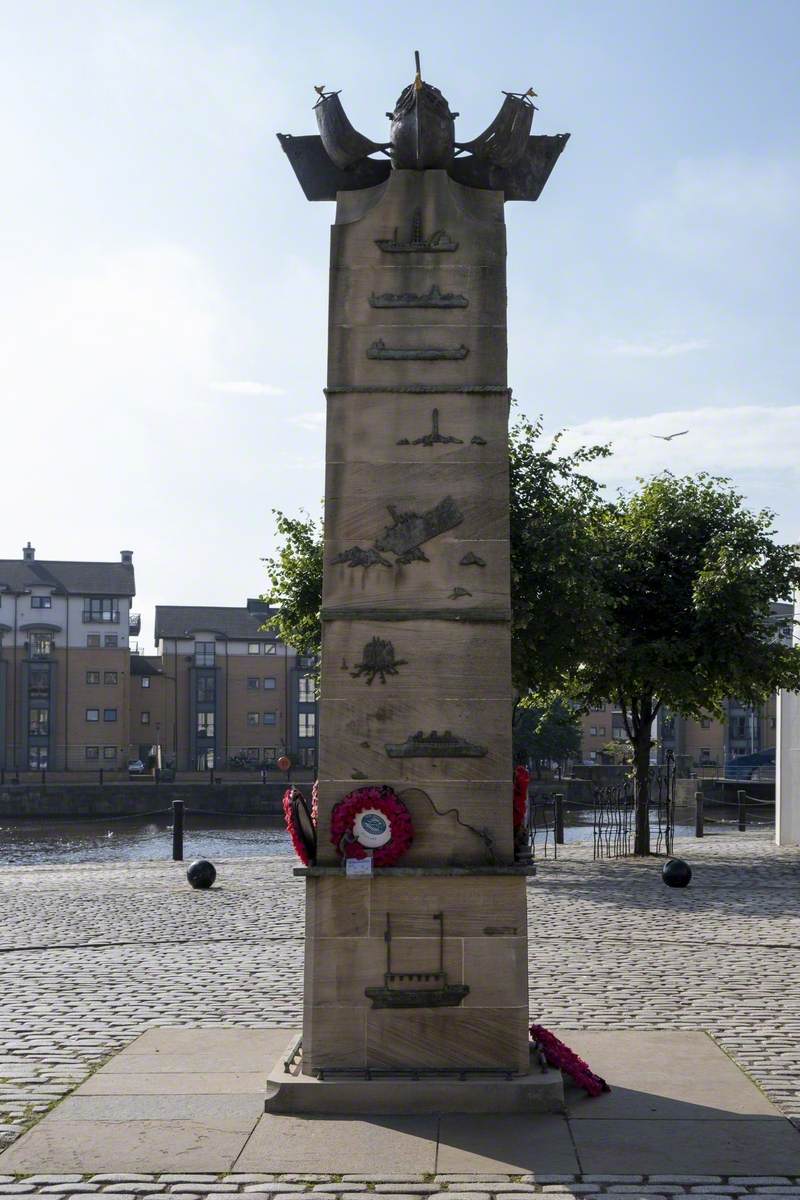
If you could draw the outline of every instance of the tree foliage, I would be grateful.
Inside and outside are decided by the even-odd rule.
[[[598,533],[605,508],[598,483],[586,472],[590,464],[610,453],[605,446],[583,447],[571,453],[561,453],[559,435],[548,443],[542,441],[542,422],[520,417],[510,431],[510,533],[513,683],[519,695],[552,693],[563,686],[575,664],[590,652],[603,626],[604,601],[597,569]]]
[[[513,722],[513,741],[515,762],[523,762],[531,765],[540,778],[543,766],[551,762],[562,763],[578,754],[580,750],[581,740],[579,711],[574,704],[567,703],[558,695],[547,697],[528,697],[515,706]]]
[[[301,654],[319,656],[321,648],[321,610],[323,555],[322,545],[323,535],[322,524],[305,514],[296,518],[288,517],[278,510],[274,510],[276,529],[280,542],[276,556],[264,559],[268,578],[268,589],[263,599],[278,610],[275,615],[270,617],[270,625],[277,629],[282,640]]]
[[[640,489],[605,509],[600,527],[599,584],[604,595],[603,633],[591,652],[577,663],[570,693],[585,705],[613,700],[619,704],[633,749],[638,792],[636,851],[649,852],[646,804],[649,798],[649,759],[652,723],[662,705],[685,717],[699,718],[709,713],[722,715],[722,702],[730,696],[755,705],[780,688],[800,688],[800,650],[779,637],[786,631],[774,617],[773,602],[791,597],[800,583],[797,546],[776,544],[773,512],[749,512],[729,481],[705,475],[678,477],[666,472],[642,483]]]

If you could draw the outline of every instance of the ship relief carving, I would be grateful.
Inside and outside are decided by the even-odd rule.
[[[399,666],[406,665],[407,660],[396,660],[394,647],[391,642],[375,636],[369,642],[364,645],[361,662],[354,664],[355,668],[351,673],[352,678],[366,677],[366,682],[369,687],[377,676],[381,683],[386,684],[386,675],[397,675]]]
[[[438,962],[435,968],[420,965],[417,969],[398,971],[392,955],[393,930],[391,914],[387,912],[384,939],[386,947],[386,968],[383,986],[365,988],[365,995],[371,1000],[373,1009],[389,1008],[396,1009],[458,1007],[471,990],[468,985],[450,983],[444,967],[444,914],[440,912],[432,915],[438,943]],[[412,940],[418,945],[426,940],[419,937],[419,930],[415,928],[416,937]]]
[[[385,744],[385,750],[388,756],[394,758],[477,758],[486,756],[488,752],[486,747],[471,742],[448,731],[441,733],[435,730],[427,735],[421,731],[409,736],[402,744]]]
[[[351,567],[368,567],[378,564],[389,568],[394,564],[383,555],[390,553],[395,556],[395,565],[405,565],[415,561],[429,561],[421,547],[430,540],[460,524],[464,518],[454,500],[448,496],[435,506],[421,514],[411,511],[401,512],[393,505],[386,505],[393,523],[385,527],[383,533],[376,538],[373,546],[365,549],[357,545],[339,553],[331,560],[332,564],[345,563]]]
[[[468,589],[459,586],[455,586],[449,595],[448,599],[456,600],[466,596],[471,598],[472,594]]]
[[[463,444],[463,439],[454,436],[444,435],[440,432],[439,425],[439,409],[435,407],[432,411],[432,428],[430,432],[411,441],[407,438],[398,440],[397,445],[422,445],[428,447],[438,444]]]
[[[460,565],[465,566],[477,566],[482,568],[486,566],[486,561],[472,551],[468,551],[460,560]]]
[[[375,239],[375,243],[383,253],[429,253],[454,252],[458,247],[458,242],[453,239],[443,229],[437,230],[426,238],[423,233],[422,214],[421,208],[417,206],[412,216],[410,236],[404,241],[398,238],[398,229],[395,228],[393,237],[386,239]]]
[[[469,301],[463,294],[451,293],[443,293],[435,282],[427,292],[418,294],[410,292],[377,294],[373,291],[369,298],[370,305],[375,308],[436,308],[443,309],[464,308],[468,307]]]
[[[387,346],[382,339],[378,339],[366,349],[366,357],[372,360],[389,361],[426,361],[463,360],[469,355],[469,348],[463,344],[453,347],[419,347],[407,348]]]

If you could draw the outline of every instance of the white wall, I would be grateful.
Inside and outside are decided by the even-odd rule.
[[[800,693],[781,692],[778,699],[776,741],[776,842],[780,845],[800,845]]]

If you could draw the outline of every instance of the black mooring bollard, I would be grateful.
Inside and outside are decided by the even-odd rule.
[[[564,799],[563,794],[556,793],[554,796],[554,837],[557,844],[564,844]]]
[[[173,842],[172,855],[173,861],[183,861],[184,809],[184,801],[176,799],[172,801],[173,817]]]
[[[696,815],[695,820],[695,838],[702,838],[704,835],[704,793],[701,791],[695,791],[695,798]]]
[[[743,832],[746,831],[746,792],[742,790],[737,791],[738,809],[738,829]]]

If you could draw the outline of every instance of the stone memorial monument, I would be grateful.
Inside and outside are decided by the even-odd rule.
[[[569,135],[531,136],[534,92],[506,93],[498,114],[483,134],[465,143],[455,139],[455,115],[440,91],[422,80],[418,72],[394,106],[388,142],[374,143],[351,127],[337,93],[317,88],[318,136],[278,135],[307,198],[337,202],[331,241],[319,777],[315,853],[305,869],[307,913],[303,1033],[271,1075],[268,1111],[493,1111],[561,1107],[561,1076],[529,1066],[526,865],[515,862],[512,823],[508,416],[504,202],[537,199]]]

